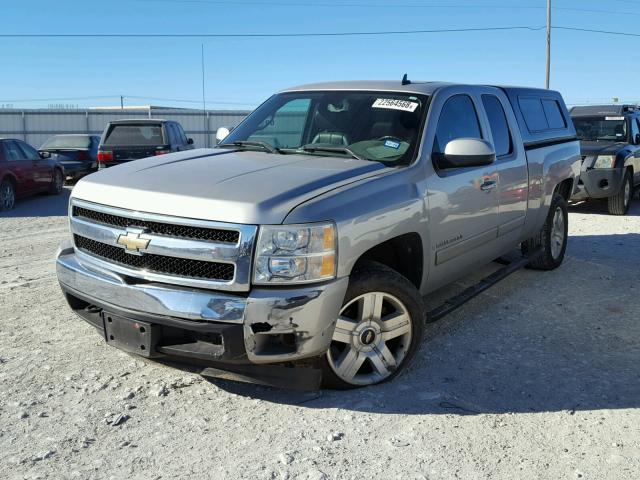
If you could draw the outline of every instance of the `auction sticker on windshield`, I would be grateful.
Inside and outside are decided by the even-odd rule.
[[[414,112],[419,105],[417,102],[413,102],[405,100],[379,98],[375,100],[371,108],[378,108],[398,110],[410,112]]]
[[[608,121],[621,121],[625,119],[625,117],[619,117],[615,116],[617,117],[605,117],[605,120]]]

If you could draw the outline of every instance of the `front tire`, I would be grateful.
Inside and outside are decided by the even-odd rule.
[[[625,173],[622,185],[619,192],[615,195],[611,197],[608,197],[608,210],[611,215],[626,215],[630,207],[631,201],[633,197],[633,181],[631,173],[628,169]]]
[[[352,273],[343,305],[338,317],[329,350],[320,360],[325,388],[349,389],[372,385],[391,380],[407,368],[421,345],[425,321],[425,308],[418,290],[410,281],[392,269],[376,262],[365,262]]]
[[[554,193],[547,218],[543,227],[540,231],[538,235],[522,243],[521,249],[524,256],[530,256],[541,247],[543,251],[542,255],[531,260],[529,267],[533,269],[542,270],[552,270],[558,267],[562,264],[566,251],[568,235],[568,213],[566,200],[559,194]]]
[[[0,211],[8,211],[14,208],[15,205],[16,195],[14,184],[10,180],[6,179],[0,183]]]

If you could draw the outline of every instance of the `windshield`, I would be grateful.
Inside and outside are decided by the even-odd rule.
[[[241,146],[248,148],[258,148],[261,142],[263,152],[269,149],[278,153],[296,153],[326,156],[349,156],[395,164],[408,164],[413,160],[420,138],[421,127],[427,103],[427,96],[389,92],[368,92],[331,91],[327,92],[294,92],[275,95],[256,110],[218,146],[224,148],[242,142],[248,142]]]
[[[581,117],[572,119],[579,139],[585,141],[625,141],[627,137],[627,129],[626,122],[624,117]]]
[[[111,126],[102,145],[109,146],[152,146],[164,144],[161,125],[157,124],[152,125],[124,124],[119,124]]]
[[[41,150],[50,149],[89,149],[91,142],[90,137],[85,135],[63,135],[59,136],[54,136],[50,138],[41,146]]]

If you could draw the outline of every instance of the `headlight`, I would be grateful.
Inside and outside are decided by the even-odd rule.
[[[598,156],[593,164],[593,168],[600,169],[609,169],[614,168],[615,162],[615,156],[607,155]]]
[[[253,279],[254,284],[295,283],[306,283],[331,279],[335,278],[337,261],[336,242],[336,229],[334,223],[320,223],[316,224],[269,226],[261,226],[258,238]]]

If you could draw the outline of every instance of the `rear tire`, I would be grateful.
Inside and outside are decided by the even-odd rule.
[[[358,388],[388,381],[394,378],[407,368],[421,345],[426,314],[420,293],[410,281],[392,269],[376,262],[363,262],[352,274],[329,350],[320,359],[320,366],[323,372],[323,386],[339,390]]]
[[[15,187],[12,181],[5,179],[0,183],[0,211],[8,211],[14,208],[15,204],[16,196]]]
[[[64,183],[65,179],[63,173],[59,168],[55,168],[54,171],[51,185],[49,189],[49,194],[56,195],[61,193],[64,187]]]
[[[538,235],[522,243],[521,249],[524,256],[529,256],[542,247],[543,253],[529,263],[529,268],[540,270],[552,270],[558,267],[562,264],[566,251],[568,235],[568,213],[566,200],[560,194],[554,193],[547,218],[543,227],[540,231]]]
[[[625,173],[622,185],[619,192],[615,195],[611,197],[608,197],[608,210],[611,215],[626,215],[629,209],[634,194],[633,183],[631,172],[628,169]]]

